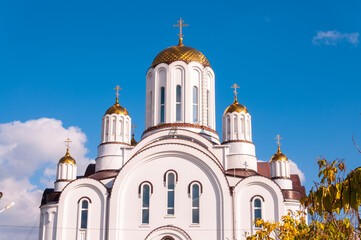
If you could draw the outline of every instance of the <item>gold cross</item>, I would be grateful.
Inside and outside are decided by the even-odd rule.
[[[189,26],[188,24],[182,24],[185,22],[180,18],[178,22],[180,24],[178,25],[174,25],[174,27],[180,27],[180,33],[178,35],[180,38],[181,40],[183,38],[182,29],[182,27]]]
[[[281,145],[280,140],[281,139],[284,139],[282,138],[281,138],[279,134],[277,134],[276,138],[273,138],[279,140],[276,142],[278,145],[279,147]]]
[[[135,131],[136,125],[133,123],[132,126],[132,132],[134,135]]]
[[[66,141],[64,141],[67,147],[68,150],[70,147],[70,143],[72,142],[68,137]]]
[[[118,85],[113,89],[116,90],[117,99],[119,96],[119,90],[122,90],[122,87],[121,89],[119,85]]]
[[[235,98],[237,96],[238,92],[237,93],[237,88],[240,88],[236,83],[230,88],[234,88],[236,90],[232,91],[235,93]]]

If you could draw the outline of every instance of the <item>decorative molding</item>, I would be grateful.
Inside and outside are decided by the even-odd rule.
[[[175,170],[171,169],[169,170],[167,170],[164,175],[163,178],[164,185],[166,182],[168,173],[171,172],[173,172],[175,175],[176,179],[175,179],[177,184],[178,180],[178,174]]]
[[[224,145],[222,144],[232,143],[239,142],[248,143],[254,145],[254,143],[250,141],[244,140],[227,140],[229,141],[225,141],[220,144]]]
[[[153,186],[151,182],[147,181],[143,181],[139,186],[138,188],[138,192],[139,196],[141,193],[141,189],[144,184],[148,184],[150,186],[151,194],[153,194]]]
[[[159,129],[167,128],[171,127],[175,127],[175,128],[179,127],[194,128],[203,129],[211,132],[218,135],[218,133],[214,130],[206,126],[202,126],[197,124],[185,123],[166,123],[168,124],[163,124],[151,127],[147,129],[143,132],[142,136],[148,132]]]
[[[200,192],[202,195],[203,191],[203,185],[201,184],[202,183],[196,180],[192,181],[188,186],[188,194],[190,194],[190,189],[193,184],[198,184],[200,187]]]

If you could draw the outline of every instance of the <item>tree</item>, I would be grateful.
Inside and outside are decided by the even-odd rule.
[[[305,220],[306,216],[305,212],[299,211],[294,213],[290,212],[285,216],[282,217],[280,223],[274,223],[269,221],[257,220],[257,224],[263,227],[253,235],[247,237],[248,240],[255,239],[276,239],[276,235],[278,239],[361,239],[360,217],[359,210],[361,203],[361,167],[355,169],[346,174],[345,160],[336,160],[329,163],[325,158],[321,157],[317,162],[319,169],[319,176],[320,182],[316,183],[307,196],[300,201],[308,210],[311,222],[307,225]]]

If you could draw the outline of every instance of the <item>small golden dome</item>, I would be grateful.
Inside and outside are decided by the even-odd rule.
[[[210,64],[207,58],[199,51],[193,48],[186,46],[184,46],[182,42],[182,38],[179,39],[179,43],[177,46],[173,46],[163,50],[156,56],[151,65],[151,69],[161,63],[165,63],[169,64],[176,61],[182,61],[188,63],[195,61],[201,63],[202,65],[206,67],[206,66],[210,67]]]
[[[237,101],[237,97],[235,95],[235,99],[233,103],[234,104],[232,104],[226,108],[226,109],[223,115],[227,114],[228,113],[238,112],[239,113],[243,112],[245,113],[249,113],[246,107],[242,105]]]
[[[273,155],[270,161],[270,162],[277,161],[288,161],[288,159],[286,155],[281,152],[280,147],[281,146],[278,146],[278,150],[276,154]]]
[[[105,115],[109,114],[109,115],[114,113],[116,114],[120,114],[129,115],[128,111],[123,107],[121,106],[120,105],[118,101],[118,96],[116,99],[116,103],[105,112]]]
[[[77,165],[76,164],[75,160],[71,157],[69,153],[69,149],[67,147],[67,150],[65,156],[60,159],[58,164],[66,163],[71,164]]]

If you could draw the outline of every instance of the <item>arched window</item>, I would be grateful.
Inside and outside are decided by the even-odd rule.
[[[209,97],[210,93],[208,89],[207,91],[206,98],[206,108],[207,126],[211,127],[209,126],[211,126],[210,121],[210,110],[209,108],[210,104],[209,100],[210,102],[210,95]]]
[[[179,85],[177,85],[176,90],[176,121],[181,121],[181,86]]]
[[[193,183],[191,186],[191,191],[192,207],[191,205],[192,211],[192,224],[199,224],[200,222],[200,187],[199,183]]]
[[[109,129],[109,117],[106,117],[105,124],[105,141],[108,141],[108,137],[109,131],[108,133]]]
[[[89,204],[88,199],[87,201],[86,199],[81,202],[81,219],[80,228],[83,229],[87,229],[88,221],[88,210]]]
[[[169,236],[165,236],[167,237],[162,238],[162,240],[174,240],[174,238]]]
[[[230,120],[230,116],[228,116],[227,119],[227,127],[226,125],[227,131],[227,139],[230,140],[231,130],[231,126],[230,125],[231,121]]]
[[[87,237],[87,232],[89,224],[89,219],[90,203],[91,203],[90,199],[85,197],[85,198],[80,199],[78,202],[78,239],[86,239]]]
[[[142,224],[149,224],[149,219],[150,201],[150,196],[152,189],[151,190],[151,185],[147,182],[141,184],[140,189],[141,192],[140,193],[142,201],[141,209],[142,213]]]
[[[112,128],[112,135],[115,135],[116,133],[116,118],[114,115],[113,119]]]
[[[253,217],[254,227],[256,228],[260,228],[261,226],[262,225],[257,225],[256,220],[262,219],[262,199],[259,197],[254,197],[253,200]]]
[[[176,177],[174,172],[169,172],[166,177],[167,195],[167,215],[174,215],[175,213],[175,187]]]
[[[165,119],[165,88],[163,87],[161,87],[160,92],[160,122],[163,123],[164,123]]]
[[[149,105],[150,114],[150,124],[153,125],[153,101],[152,96],[152,92],[151,90],[149,95],[149,99],[150,107]]]
[[[234,139],[237,139],[238,135],[237,137],[238,129],[238,125],[237,118],[235,115],[234,119],[233,123],[234,121],[234,127],[233,125],[234,129]]]
[[[193,121],[194,123],[198,123],[198,88],[194,86],[193,89]]]
[[[119,132],[118,130],[119,134],[120,139],[122,137],[123,127],[123,121],[121,120],[119,120]]]

